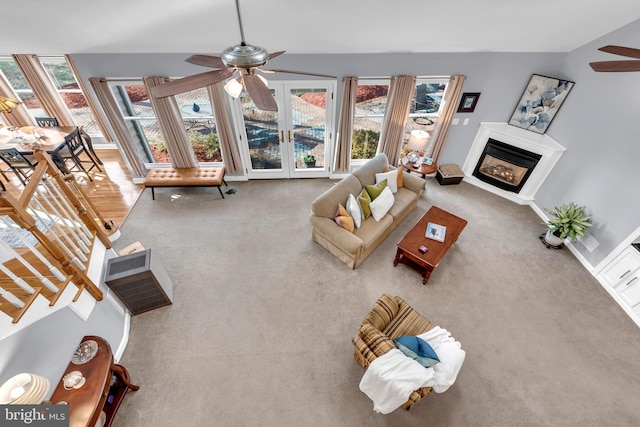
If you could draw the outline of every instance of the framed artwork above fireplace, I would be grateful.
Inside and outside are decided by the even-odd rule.
[[[508,123],[510,125],[518,127],[541,134],[544,134],[573,86],[575,82],[533,74],[528,83]]]

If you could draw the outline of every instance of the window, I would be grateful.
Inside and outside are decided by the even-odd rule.
[[[441,111],[444,106],[442,102],[449,78],[416,78],[416,85],[407,123],[405,130],[404,143],[408,142],[409,134],[412,130],[423,130],[427,132],[431,135],[438,121]],[[403,150],[404,155],[409,150],[406,146]],[[429,147],[427,147],[427,152],[429,151]]]
[[[138,150],[146,163],[170,163],[170,157],[160,130],[160,126],[154,112],[145,86],[141,81],[133,81],[128,84],[113,83],[111,87],[131,135]],[[202,88],[179,94],[175,96],[190,141],[198,162],[222,162],[219,140],[217,133],[214,113],[206,88]]]
[[[15,92],[23,103],[25,107],[33,117],[42,116],[46,115],[42,109],[38,101],[35,97],[31,89],[14,60],[9,57],[0,57],[0,70]]]
[[[176,100],[191,143],[198,162],[222,162],[222,158],[213,108],[206,88],[201,88],[192,91],[175,95]]]
[[[84,128],[84,130],[92,136],[101,136],[102,134],[96,123],[94,116],[80,87],[72,71],[63,57],[38,57],[46,71],[55,88],[65,104],[73,119],[75,124]]]
[[[136,147],[145,163],[168,163],[170,162],[168,153],[160,132],[160,127],[153,110],[144,84],[141,81],[128,84],[112,84],[111,88]]]
[[[351,156],[352,159],[369,159],[374,157],[376,153],[382,128],[388,93],[390,80],[386,79],[380,80],[360,79],[358,84],[353,127],[353,132]]]

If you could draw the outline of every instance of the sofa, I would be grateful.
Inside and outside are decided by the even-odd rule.
[[[314,200],[311,207],[310,221],[312,226],[312,240],[326,249],[349,267],[353,269],[357,268],[417,206],[418,201],[425,189],[426,181],[418,176],[404,172],[389,165],[387,157],[384,153],[380,153],[353,172],[338,182],[331,188]],[[361,224],[352,231],[340,225],[336,220],[336,214],[339,206],[345,206],[352,195],[356,198],[366,190],[364,186],[376,186],[376,175],[388,173],[395,171],[400,176],[392,187],[397,187],[394,193],[391,207],[383,216],[376,219],[373,215],[361,220]]]

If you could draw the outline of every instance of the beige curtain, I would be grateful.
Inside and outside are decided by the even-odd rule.
[[[334,171],[348,173],[350,169],[351,153],[351,147],[353,135],[353,123],[354,117],[358,83],[358,78],[354,76],[348,76],[343,79],[343,89],[341,103],[341,107],[337,137],[336,148],[334,163]]]
[[[459,100],[461,95],[462,89],[466,76],[462,75],[452,75],[449,81],[443,101],[444,107],[438,119],[437,125],[432,133],[431,138],[430,146],[427,150],[428,155],[434,160],[434,163],[438,164],[441,155],[444,148],[452,120]]]
[[[185,128],[175,97],[157,98],[151,95],[151,89],[168,81],[168,78],[164,77],[153,76],[151,77],[144,77],[143,81],[150,99],[153,110],[160,125],[160,129],[165,142],[172,166],[175,168],[197,168],[198,164],[197,160]]]
[[[125,122],[117,102],[112,93],[105,79],[98,77],[90,77],[89,82],[104,112],[107,119],[111,126],[121,153],[128,164],[134,178],[139,177],[143,177],[148,173],[141,155],[137,150]]]
[[[113,142],[113,138],[103,119],[101,111],[97,106],[94,99],[91,95],[83,78],[79,73],[71,56],[72,55],[65,54],[64,56],[67,63],[74,74],[75,77],[91,111],[94,119],[104,138],[109,142]]]
[[[207,86],[209,96],[212,102],[219,142],[226,173],[231,174],[242,174],[243,167],[237,141],[235,135],[230,114],[227,105],[226,96],[221,82]]]
[[[397,165],[405,131],[408,115],[410,111],[411,103],[415,89],[416,80],[416,76],[392,76],[388,94],[378,152],[385,153],[391,165]]]
[[[56,117],[61,126],[74,126],[75,124],[67,108],[50,79],[43,66],[36,55],[28,54],[12,55],[12,56],[30,87],[47,115],[52,117]]]
[[[10,126],[31,126],[36,125],[22,102],[10,113],[5,114],[0,112],[4,123]],[[13,90],[10,84],[6,79],[5,75],[0,70],[0,95],[11,99],[20,101],[19,97]]]

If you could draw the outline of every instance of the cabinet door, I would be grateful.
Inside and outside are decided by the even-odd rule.
[[[618,286],[616,289],[628,305],[632,307],[640,303],[640,278],[636,275],[635,277]]]
[[[640,268],[640,253],[635,248],[631,247],[624,251],[609,264],[605,269],[602,276],[606,279],[610,286],[614,287],[626,279],[631,279],[631,275]]]

